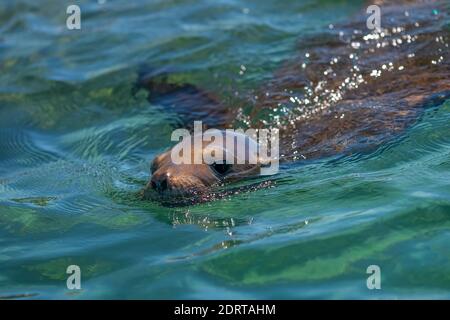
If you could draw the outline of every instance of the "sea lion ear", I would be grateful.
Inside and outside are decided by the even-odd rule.
[[[157,170],[158,166],[158,162],[157,159],[159,158],[153,158],[155,159],[151,160],[150,165],[150,170],[152,174]]]
[[[150,163],[151,174],[152,173],[153,173],[158,169],[160,165],[162,160],[166,157],[169,152],[170,151],[167,151],[161,154],[156,156]]]

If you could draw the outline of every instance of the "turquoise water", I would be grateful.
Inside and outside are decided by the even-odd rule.
[[[67,2],[29,1],[0,3],[0,210],[0,296],[44,298],[177,298],[450,298],[450,106],[450,101],[428,108],[419,121],[398,137],[371,153],[335,159],[323,159],[305,164],[284,164],[273,187],[231,196],[218,201],[187,207],[168,208],[155,202],[138,200],[136,194],[148,180],[150,159],[170,146],[171,116],[149,104],[143,91],[131,94],[141,64],[174,67],[181,77],[219,93],[225,100],[231,98],[234,89],[251,90],[271,77],[273,70],[294,54],[299,37],[325,31],[330,24],[339,24],[363,7],[363,1],[264,1],[151,1],[147,3],[127,1],[80,1],[83,29],[70,31],[65,26]],[[72,291],[66,288],[66,267],[73,263],[82,269],[82,291]],[[381,290],[368,290],[366,268],[373,263],[381,268]],[[247,72],[238,74],[244,64]]]

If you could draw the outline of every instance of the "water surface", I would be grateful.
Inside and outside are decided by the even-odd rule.
[[[196,83],[230,100],[235,89],[246,92],[264,82],[281,63],[294,55],[300,38],[329,30],[329,24],[339,25],[363,7],[363,1],[240,1],[105,1],[80,1],[83,29],[70,31],[65,24],[67,2],[25,0],[0,3],[0,228],[0,296],[30,295],[35,298],[178,298],[450,298],[450,135],[450,101],[428,108],[422,118],[399,137],[368,154],[282,166],[275,187],[235,195],[218,201],[188,207],[168,208],[157,203],[141,201],[135,196],[149,178],[149,163],[154,156],[169,147],[173,116],[149,104],[143,91],[133,94],[133,86],[141,65],[159,66],[170,65],[184,80]],[[82,272],[82,290],[74,293],[66,288],[66,267],[72,264],[80,265]],[[374,263],[382,269],[382,290],[368,290],[366,268]]]

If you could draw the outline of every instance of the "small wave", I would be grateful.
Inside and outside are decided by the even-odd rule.
[[[28,167],[55,161],[61,158],[61,155],[45,146],[47,142],[44,137],[40,137],[41,140],[37,140],[33,135],[33,133],[25,130],[8,128],[10,129],[0,129],[0,163],[2,168],[5,168],[9,166],[15,166]]]

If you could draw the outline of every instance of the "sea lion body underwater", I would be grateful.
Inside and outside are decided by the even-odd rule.
[[[299,161],[372,150],[401,133],[418,120],[426,107],[438,105],[450,97],[449,16],[449,4],[443,1],[380,3],[382,10],[382,30],[368,30],[366,26],[367,13],[362,13],[352,23],[336,26],[324,35],[303,39],[297,56],[285,63],[261,89],[251,92],[237,103],[238,107],[232,108],[223,103],[214,95],[188,83],[175,83],[170,81],[170,73],[155,70],[141,73],[137,85],[149,91],[148,99],[152,104],[162,106],[177,114],[180,127],[191,128],[195,120],[201,120],[207,128],[279,128],[280,161]],[[221,175],[211,164],[174,165],[169,151],[155,158],[152,165],[152,177],[143,193],[145,198],[191,198],[195,194],[208,194],[212,186],[226,182],[227,172],[248,172],[238,175],[240,179],[257,174],[259,165],[254,165],[251,170],[233,165],[220,168],[228,171]]]

